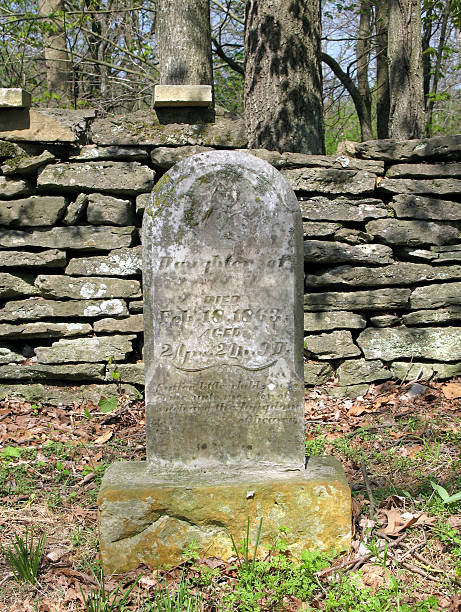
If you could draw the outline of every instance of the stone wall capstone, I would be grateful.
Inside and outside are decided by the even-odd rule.
[[[143,388],[143,345],[141,224],[154,185],[172,165],[193,154],[219,149],[247,150],[242,120],[230,113],[221,113],[214,124],[160,124],[154,112],[99,118],[93,111],[1,110],[0,117],[0,398],[18,394],[29,400],[55,403],[94,401],[117,392],[112,372],[119,371],[122,387],[131,394]],[[461,320],[461,134],[414,141],[343,142],[335,156],[324,156],[256,150],[249,151],[281,171],[296,193],[303,218],[305,275],[304,302],[305,385],[322,387],[330,393],[352,396],[365,393],[369,384],[383,380],[422,377],[450,378],[461,375],[460,332]]]

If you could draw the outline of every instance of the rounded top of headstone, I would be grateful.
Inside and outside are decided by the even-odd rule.
[[[294,205],[297,210],[297,201],[293,191],[287,180],[283,177],[281,173],[267,162],[249,153],[227,150],[217,150],[192,155],[180,161],[167,172],[157,184],[153,191],[160,187],[162,180],[168,179],[176,181],[187,176],[192,180],[196,180],[201,175],[219,172],[238,172],[239,168],[248,175],[255,174],[259,176],[261,182],[259,188],[264,190],[264,183],[268,182],[268,187],[279,192],[284,204]]]
[[[281,218],[300,215],[299,206],[295,193],[285,178],[267,162],[247,153],[222,150],[196,154],[182,160],[167,172],[158,182],[152,192],[151,205],[146,207],[143,233],[149,232],[151,237],[156,233],[155,227],[161,228],[164,238],[166,229],[165,222],[170,225],[172,241],[177,241],[181,238],[174,229],[180,227],[184,235],[204,230],[226,244],[235,240],[235,236],[250,233],[258,216],[258,230],[277,231],[277,221],[286,224]]]

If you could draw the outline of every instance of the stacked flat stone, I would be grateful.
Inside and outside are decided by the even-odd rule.
[[[18,391],[34,400],[59,401],[59,389],[72,378],[79,382],[83,397],[95,400],[114,391],[111,369],[115,355],[126,389],[143,388],[143,354],[140,228],[153,183],[178,161],[196,153],[219,149],[243,149],[246,145],[243,122],[228,112],[218,117],[215,124],[158,124],[154,111],[123,117],[96,118],[93,111],[64,111],[48,109],[0,110],[0,342],[4,348],[0,374],[0,396]],[[259,150],[251,152],[281,170],[297,194],[304,222],[305,292],[305,384],[321,385],[338,377],[338,385],[326,388],[341,394],[357,395],[366,391],[369,382],[419,375],[447,378],[461,374],[458,344],[461,313],[461,225],[460,182],[461,135],[414,141],[376,141],[344,144],[336,156],[315,156]],[[96,337],[101,348],[85,351],[85,341]],[[42,361],[52,352],[53,365]],[[110,336],[111,350],[103,343]]]

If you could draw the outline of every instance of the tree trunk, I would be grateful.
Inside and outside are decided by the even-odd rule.
[[[357,72],[357,84],[359,92],[363,100],[363,107],[364,113],[363,122],[361,122],[361,136],[362,140],[369,140],[373,138],[372,120],[371,111],[371,93],[369,85],[368,76],[370,46],[371,36],[371,11],[370,0],[360,0],[359,31],[356,46]]]
[[[377,125],[377,134],[379,139],[385,139],[389,137],[389,115],[390,111],[389,88],[389,77],[388,54],[387,50],[388,42],[388,8],[386,3],[381,0],[375,0],[376,34],[375,44],[376,56],[376,103]]]
[[[321,32],[320,0],[303,1],[299,0],[247,0],[246,7],[245,42],[245,116],[250,147],[274,150],[320,154],[324,153],[324,140],[320,32]]]
[[[388,43],[390,94],[390,138],[403,139],[422,138],[424,131],[424,109],[422,69],[421,20],[420,0],[389,0],[389,20]]]
[[[209,4],[209,0],[163,0],[157,3],[156,22],[156,41],[160,75],[160,84],[171,85],[213,85],[211,43],[211,34]]]
[[[51,97],[48,105],[67,103],[70,98],[70,90],[71,74],[66,45],[66,39],[64,22],[60,16],[56,16],[51,18],[49,23],[50,27],[44,34],[44,46],[47,86],[48,91]],[[38,0],[38,8],[41,15],[47,17],[52,13],[58,11],[64,11],[63,0]]]

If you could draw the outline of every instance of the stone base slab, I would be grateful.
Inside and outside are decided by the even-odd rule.
[[[109,467],[103,479],[98,499],[101,558],[106,573],[129,571],[143,563],[155,568],[168,568],[184,561],[183,554],[188,545],[196,542],[200,556],[214,556],[226,559],[234,554],[230,533],[239,547],[246,535],[248,516],[250,520],[250,550],[254,549],[259,518],[263,518],[261,536],[258,554],[265,555],[280,533],[279,528],[286,527],[289,532],[282,534],[292,554],[298,558],[302,550],[339,551],[349,547],[351,540],[351,502],[350,491],[342,466],[333,457],[311,457],[304,471],[283,471],[272,467],[254,472],[242,469],[237,470],[221,466],[212,471],[197,472],[183,471],[161,473],[145,462],[117,462]]]

